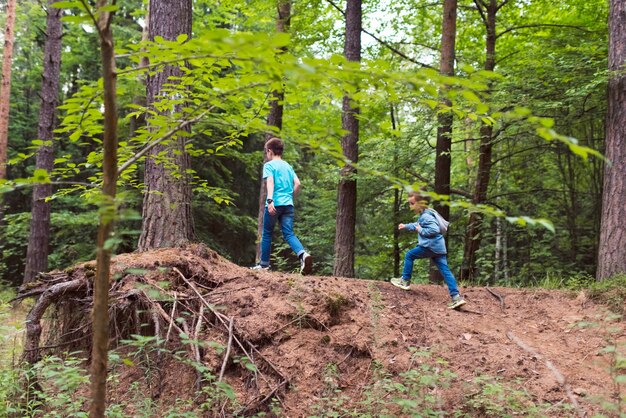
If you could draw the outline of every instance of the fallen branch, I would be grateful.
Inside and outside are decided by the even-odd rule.
[[[546,359],[534,349],[522,341],[511,332],[507,331],[506,336],[521,348],[540,360],[543,360],[546,366],[552,373],[558,382],[564,389],[571,403],[580,417],[584,417],[586,413],[579,405],[574,395],[570,386],[561,372],[555,367],[551,361]]]
[[[222,366],[218,380],[218,382],[221,382],[223,378],[226,367],[229,359],[232,346],[234,317],[233,319],[231,316],[229,324],[229,336],[227,348],[222,365]]]
[[[504,298],[500,295],[488,287],[486,287],[486,290],[500,301],[500,308],[503,313],[505,309],[505,305]]]
[[[186,278],[176,267],[171,268],[180,275],[180,276],[199,297],[202,302],[222,324],[227,330],[228,328],[227,322],[229,322],[229,318],[225,315],[215,310],[213,306],[209,304],[193,283]],[[252,350],[261,357],[261,358],[269,367],[273,372],[283,380],[288,382],[288,379],[268,360],[260,353],[253,344],[248,341],[246,341]],[[232,336],[234,340],[245,354],[255,366],[258,370],[258,367],[254,364],[253,357],[249,355],[247,351],[243,345],[235,335]]]
[[[286,380],[279,384],[265,396],[261,399],[257,401],[253,400],[246,405],[246,406],[235,413],[234,416],[245,416],[247,412],[249,412],[252,410],[257,409],[266,402],[271,399],[272,396],[283,386],[288,383]],[[278,396],[277,399],[282,405],[282,401]],[[261,397],[259,396],[257,399]]]

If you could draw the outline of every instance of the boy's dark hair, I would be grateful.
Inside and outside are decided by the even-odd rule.
[[[271,137],[267,142],[265,146],[265,149],[267,149],[271,150],[274,154],[278,156],[282,156],[284,147],[284,143],[281,139],[276,137]]]
[[[412,191],[408,193],[408,198],[414,197],[416,201],[425,201],[428,205],[430,202],[430,196],[426,194],[424,190],[419,190],[421,191]]]

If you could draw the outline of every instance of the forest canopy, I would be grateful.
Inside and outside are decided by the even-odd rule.
[[[427,186],[437,206],[446,207],[452,224],[448,235],[449,261],[464,279],[487,283],[531,284],[549,275],[578,274],[587,277],[595,273],[602,189],[607,77],[607,5],[603,2],[501,2],[492,10],[490,2],[458,2],[452,75],[440,71],[443,4],[417,1],[362,3],[361,56],[355,61],[344,53],[344,5],[328,1],[286,2],[193,1],[190,33],[148,36],[148,4],[136,1],[121,2],[97,12],[114,12],[112,23],[115,51],[118,115],[117,231],[109,242],[118,253],[137,249],[148,192],[144,163],[149,158],[166,167],[173,179],[189,179],[194,236],[239,265],[254,264],[263,143],[267,135],[278,135],[286,141],[285,159],[293,165],[304,187],[296,202],[296,230],[316,258],[316,273],[326,275],[333,271],[338,189],[346,165],[354,169],[349,178],[357,184],[354,236],[354,276],[381,280],[398,274],[398,253],[414,244],[414,236],[394,234],[396,222],[413,218],[405,203],[407,190]],[[103,90],[93,5],[80,1],[56,2],[52,7],[63,11],[57,121],[52,140],[38,138],[37,125],[47,10],[40,2],[24,1],[18,6],[10,106],[7,180],[2,183],[5,204],[0,267],[4,281],[21,283],[25,266],[33,185],[48,183],[52,186],[49,268],[60,268],[95,256],[96,213],[101,202],[104,121]],[[358,159],[346,157],[341,140],[350,133],[342,124],[342,99],[358,110]],[[449,157],[449,193],[437,194],[437,158]],[[450,150],[437,157],[437,137],[442,118],[450,117]],[[175,66],[177,70],[146,103],[146,83]],[[35,159],[42,146],[54,148],[54,164],[50,170],[37,167]],[[277,240],[274,265],[289,270],[295,261]],[[178,142],[190,165],[181,168],[164,149]],[[280,125],[268,124],[268,114],[277,103],[283,109]],[[290,4],[288,16],[281,21],[279,4]],[[481,227],[471,235],[469,226],[478,219]],[[489,148],[488,167],[480,162]]]

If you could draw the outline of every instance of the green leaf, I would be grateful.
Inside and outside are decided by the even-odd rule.
[[[59,1],[52,4],[53,9],[54,8],[63,9],[78,8],[82,8],[83,6],[82,2],[76,1]]]
[[[129,366],[135,366],[135,363],[131,360],[127,358],[123,358],[125,359],[122,359],[122,363]]]
[[[32,178],[33,182],[38,183],[50,183],[50,179],[48,173],[45,169],[36,169],[33,174]]]
[[[99,14],[101,12],[114,12],[118,10],[120,6],[112,4],[111,5],[107,5],[99,8],[98,10]]]

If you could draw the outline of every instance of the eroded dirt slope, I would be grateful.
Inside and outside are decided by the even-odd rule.
[[[308,416],[343,395],[347,404],[360,402],[377,382],[426,365],[429,374],[440,374],[445,369],[455,374],[447,380],[450,386],[432,389],[438,407],[451,413],[477,394],[467,392],[477,377],[501,378],[500,384],[524,394],[537,405],[542,403],[543,416],[590,416],[599,410],[594,397],[612,401],[615,388],[609,370],[614,357],[603,350],[606,346],[625,343],[624,325],[619,321],[604,321],[607,312],[581,296],[559,291],[472,287],[461,289],[469,304],[459,311],[446,309],[447,291],[442,285],[413,285],[410,291],[401,290],[386,282],[256,271],[234,265],[201,245],[184,249],[121,255],[114,259],[111,301],[127,309],[135,303],[142,312],[152,311],[147,319],[156,321],[151,330],[168,339],[166,346],[173,352],[181,349],[175,317],[185,317],[186,332],[204,341],[215,341],[231,347],[230,360],[224,364],[224,354],[210,348],[188,353],[218,374],[235,389],[239,403],[238,412],[245,417],[266,409],[270,398],[278,395],[283,415],[291,417]],[[152,396],[170,406],[178,398],[193,398],[199,386],[193,371],[164,359],[155,383],[151,386]],[[110,395],[111,401],[123,399],[131,382],[144,378],[140,369],[131,367],[122,374],[121,383]],[[90,263],[69,271],[64,279],[60,273],[51,276],[57,282],[74,278],[89,280]],[[244,355],[249,356],[260,371],[256,374],[248,372],[231,360]],[[149,298],[146,287],[159,287],[169,297]],[[384,398],[393,399],[394,393],[382,392]]]

